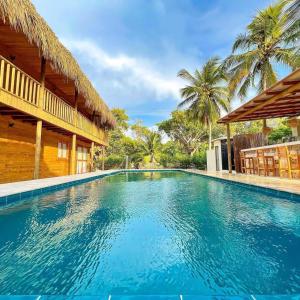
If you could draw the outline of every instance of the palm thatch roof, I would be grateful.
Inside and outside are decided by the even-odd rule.
[[[108,107],[101,98],[72,55],[62,44],[43,18],[39,15],[34,6],[29,0],[0,0],[0,17],[4,23],[7,23],[15,30],[23,33],[31,44],[34,44],[39,50],[41,55],[50,63],[52,68],[58,73],[73,81],[79,94],[85,99],[85,105],[97,112],[100,115],[102,124],[109,127],[113,127],[115,123],[114,118]]]

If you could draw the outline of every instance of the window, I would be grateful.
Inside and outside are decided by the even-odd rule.
[[[67,144],[63,142],[58,142],[58,158],[68,159],[67,158]]]

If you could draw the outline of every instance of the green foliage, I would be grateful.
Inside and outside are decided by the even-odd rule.
[[[241,99],[245,98],[250,88],[258,86],[258,91],[261,92],[272,85],[277,81],[277,75],[274,67],[277,65],[282,65],[290,67],[294,69],[299,66],[299,50],[300,22],[299,18],[296,22],[290,22],[289,18],[285,10],[286,5],[286,1],[278,1],[258,13],[249,25],[245,34],[240,34],[236,39],[232,48],[232,53],[224,62],[223,67],[228,73],[230,78],[229,87],[232,93],[236,92]]]
[[[162,122],[158,124],[159,131],[163,132],[172,140],[177,143],[180,147],[182,152],[186,154],[191,156],[198,150],[202,143],[206,141],[208,135],[206,129],[201,125],[199,121],[192,120],[189,115],[187,111],[175,111],[171,113],[171,118]]]
[[[227,86],[225,85],[227,78],[223,68],[221,67],[219,58],[213,57],[206,62],[202,67],[201,70],[196,70],[193,75],[184,69],[178,72],[178,76],[185,79],[189,84],[180,90],[183,100],[179,105],[179,107],[186,107],[191,119],[199,121],[204,126],[209,127],[209,147],[211,146],[212,132],[212,125],[221,116],[221,110],[228,111],[229,109],[229,95]]]
[[[119,169],[121,166],[125,158],[120,156],[113,154],[105,158],[105,169]]]
[[[292,135],[292,131],[291,128],[284,124],[280,124],[277,128],[273,129],[271,133],[269,134],[268,138],[271,143],[281,142],[282,138],[288,137]]]

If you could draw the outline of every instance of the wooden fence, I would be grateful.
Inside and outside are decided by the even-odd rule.
[[[255,134],[247,134],[237,135],[233,137],[234,151],[235,168],[236,172],[241,172],[240,151],[244,149],[259,147],[264,145],[264,137],[262,133],[259,133]]]

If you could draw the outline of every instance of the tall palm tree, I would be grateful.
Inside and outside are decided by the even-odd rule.
[[[241,99],[245,98],[250,87],[254,87],[258,86],[258,92],[261,92],[272,85],[277,81],[277,75],[274,67],[279,64],[290,67],[294,69],[299,66],[299,45],[300,27],[300,21],[290,22],[288,14],[285,9],[286,5],[286,1],[280,1],[259,12],[257,16],[253,18],[252,22],[247,26],[247,30],[245,34],[240,34],[234,42],[231,55],[225,60],[223,65],[228,72],[229,76],[229,88],[232,93],[236,92]]]
[[[222,109],[228,112],[229,108],[229,95],[227,87],[223,84],[226,82],[226,76],[223,70],[220,66],[220,61],[218,57],[213,57],[206,62],[200,70],[196,70],[193,75],[184,69],[178,72],[178,76],[186,80],[189,84],[180,90],[181,96],[184,100],[177,106],[180,108],[186,108],[191,117],[200,121],[205,126],[209,127],[209,149],[211,149],[212,131],[212,125],[221,114]]]
[[[299,21],[300,17],[300,0],[285,0],[286,5],[287,9],[287,14],[288,12],[289,17],[291,20],[291,22],[294,22]]]
[[[161,144],[161,137],[159,133],[153,131],[149,131],[148,133],[144,135],[143,142],[142,146],[145,154],[150,156],[150,161],[151,165],[154,163],[155,159],[155,155],[157,152],[157,151]]]

